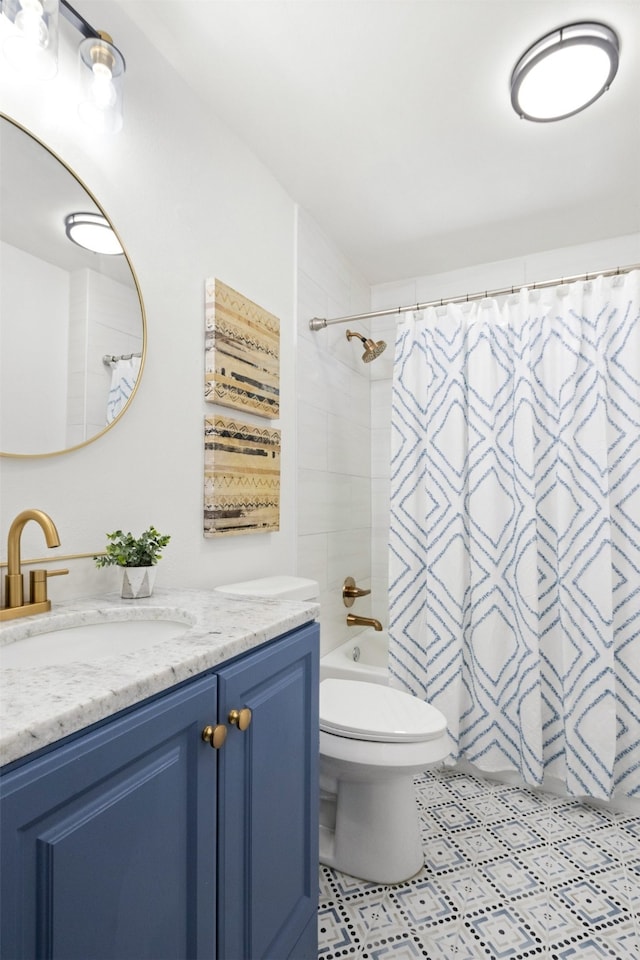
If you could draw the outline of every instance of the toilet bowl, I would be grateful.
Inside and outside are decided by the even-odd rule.
[[[446,719],[437,709],[413,696],[390,687],[355,680],[327,679],[320,683],[320,780],[321,792],[320,831],[320,861],[357,878],[385,884],[401,882],[418,872],[423,864],[419,814],[415,797],[414,776],[444,759],[448,753]]]
[[[443,761],[449,751],[445,717],[436,708],[409,694],[381,684],[331,678],[320,682],[320,861],[354,877],[378,883],[398,883],[416,874],[423,864],[419,814],[415,796],[414,776],[427,768]],[[270,577],[219,587],[220,592],[236,595],[318,600],[318,584],[314,581],[291,577]]]

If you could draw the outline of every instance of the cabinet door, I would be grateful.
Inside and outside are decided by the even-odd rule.
[[[2,957],[6,960],[180,960],[215,957],[215,853],[217,752],[201,740],[202,727],[216,722],[216,677],[207,677],[134,711],[9,773],[2,781]]]
[[[250,708],[253,717],[246,731],[231,726],[224,748],[219,752],[218,915],[218,955],[221,960],[282,960],[291,956],[298,960],[317,960],[318,826],[318,626],[313,623],[219,671],[219,722],[227,722],[229,711]]]

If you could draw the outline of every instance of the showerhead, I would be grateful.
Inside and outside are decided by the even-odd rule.
[[[349,341],[354,337],[358,338],[364,345],[365,349],[362,358],[363,362],[368,363],[376,359],[386,349],[387,343],[381,340],[376,342],[371,339],[366,338],[357,332],[346,330],[346,336]]]

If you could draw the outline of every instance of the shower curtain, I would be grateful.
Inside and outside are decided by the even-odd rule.
[[[393,386],[390,548],[390,668],[393,682],[436,705],[448,719],[452,761],[466,759],[485,772],[515,771],[534,786],[548,776],[563,781],[570,795],[608,798],[614,794],[640,796],[640,271],[622,276],[521,293],[502,302],[483,300],[464,310],[457,305],[415,313],[398,326]]]

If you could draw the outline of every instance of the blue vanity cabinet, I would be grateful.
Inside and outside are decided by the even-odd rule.
[[[251,709],[251,723],[243,730],[232,724],[219,755],[218,805],[220,826],[218,848],[218,960],[317,960],[318,828],[318,698],[319,694],[318,627],[315,623],[297,631],[273,646],[262,648],[218,672],[219,719],[223,722],[232,710]]]
[[[1,957],[5,960],[177,960],[214,958],[216,861],[216,752],[201,740],[202,727],[215,722],[217,678],[210,675],[58,747],[6,775],[0,785],[2,798]]]
[[[303,960],[317,960],[317,900],[318,626],[312,623],[271,642],[14,767],[1,777],[0,960]],[[218,750],[201,739],[204,727],[227,724],[227,739]],[[252,710],[248,727],[243,719],[230,723],[231,711]]]

